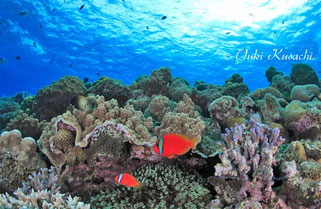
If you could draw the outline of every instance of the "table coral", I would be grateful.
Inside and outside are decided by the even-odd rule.
[[[278,147],[283,143],[284,139],[278,135],[280,132],[278,128],[273,129],[264,125],[260,125],[253,120],[250,120],[248,127],[244,124],[235,127],[230,130],[226,129],[227,133],[222,135],[223,139],[225,143],[220,143],[223,152],[220,156],[221,162],[215,166],[215,176],[217,176],[229,179],[235,179],[242,185],[239,191],[239,195],[244,198],[250,198],[251,200],[269,202],[275,195],[272,189],[272,185],[274,184],[273,177],[273,166],[276,162],[275,155]]]
[[[199,114],[195,109],[195,106],[191,99],[185,94],[184,96],[184,100],[179,102],[173,112],[169,112],[164,115],[161,125],[156,127],[155,130],[158,138],[163,136],[168,133],[183,134],[191,138],[197,138],[201,142],[202,134],[205,128],[205,125],[201,118]]]
[[[9,132],[6,131],[1,134],[0,139],[0,178],[1,180],[0,187],[10,191],[15,189],[19,187],[23,181],[27,179],[28,175],[35,171],[41,167],[46,165],[36,151],[37,146],[35,141],[33,138],[29,137],[22,138],[21,133],[17,130],[13,130]]]
[[[122,186],[118,186],[113,189],[108,189],[91,198],[91,202],[92,208],[97,208],[108,207],[117,209],[118,208],[204,208],[210,201],[211,196],[210,191],[206,188],[206,184],[202,177],[194,171],[188,170],[174,165],[166,164],[150,164],[152,165],[143,166],[132,172],[132,175],[138,178],[144,185],[143,189],[129,188]]]
[[[38,90],[37,94],[34,99],[34,103],[32,107],[32,111],[36,113],[37,117],[41,120],[45,120],[50,121],[54,117],[59,115],[65,112],[67,107],[69,104],[70,99],[76,96],[85,94],[85,89],[84,85],[82,81],[76,77],[72,76],[66,76],[55,82],[51,85]]]

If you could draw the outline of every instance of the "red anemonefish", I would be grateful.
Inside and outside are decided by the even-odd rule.
[[[115,177],[115,181],[120,185],[123,185],[131,187],[136,187],[141,188],[143,187],[143,183],[139,182],[136,178],[131,175],[127,173],[121,173],[121,174]]]
[[[195,148],[198,142],[200,141],[195,138],[191,139],[190,140],[187,136],[180,134],[166,134],[154,145],[153,150],[158,154],[162,156],[164,156],[170,159],[174,157],[176,155],[183,155],[189,151],[190,149]]]

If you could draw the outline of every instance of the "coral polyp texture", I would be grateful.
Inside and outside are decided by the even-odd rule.
[[[83,81],[73,76],[66,76],[50,85],[39,90],[36,95],[19,93],[11,97],[0,97],[0,208],[132,208],[196,208],[303,208],[320,208],[321,202],[321,97],[318,81],[312,68],[304,64],[294,65],[290,76],[278,71],[272,66],[265,72],[270,86],[250,91],[239,74],[234,74],[226,80],[223,86],[197,81],[192,85],[183,78],[174,78],[167,67],[154,70],[150,75],[141,75],[135,82],[128,86],[117,80],[104,76],[93,82]],[[172,150],[181,149],[185,144],[160,143],[178,134],[190,140],[196,139],[196,146],[183,155],[168,158],[153,150]],[[128,186],[115,180],[122,173],[130,174],[144,186],[137,188]]]

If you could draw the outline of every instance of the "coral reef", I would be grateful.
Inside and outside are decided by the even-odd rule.
[[[88,92],[97,94],[98,95],[103,95],[106,100],[115,99],[117,100],[119,105],[122,106],[124,105],[126,101],[130,98],[130,93],[129,88],[120,81],[103,76],[93,83],[89,89],[88,88]]]
[[[171,111],[171,102],[167,97],[159,95],[160,96],[154,96],[147,109],[148,113],[155,117],[158,121],[162,121],[165,114]]]
[[[18,110],[19,106],[20,105],[11,98],[9,97],[1,97],[0,100],[0,131],[5,128],[6,124],[17,115],[14,113]]]
[[[182,100],[183,100],[184,94],[186,94],[190,97],[192,93],[192,89],[190,85],[185,79],[181,78],[175,78],[170,85],[168,91],[168,97],[172,100],[178,102]]]
[[[281,75],[282,77],[283,73],[278,71],[272,66],[271,66],[265,71],[265,75],[268,81],[271,82],[274,76],[277,75]]]
[[[141,167],[131,173],[139,179],[145,186],[141,189],[133,188],[129,188],[122,186],[118,186],[112,189],[108,189],[91,198],[91,202],[92,208],[133,208],[204,208],[210,201],[211,196],[210,191],[206,188],[206,184],[202,177],[195,172],[174,165],[166,164],[153,164]]]
[[[195,110],[195,106],[192,100],[185,94],[184,96],[184,100],[179,102],[173,112],[166,113],[164,117],[160,126],[156,126],[155,131],[158,138],[159,138],[169,133],[183,134],[191,138],[197,138],[201,142],[202,134],[205,128],[205,125],[200,116],[197,110]]]
[[[53,167],[49,170],[45,168],[41,169],[39,173],[34,173],[33,176],[29,176],[29,181],[23,183],[23,187],[18,189],[14,192],[14,196],[9,195],[8,193],[4,194],[0,194],[0,203],[2,207],[9,208],[55,208],[78,209],[89,209],[90,205],[84,203],[79,201],[79,197],[72,197],[65,194],[60,193],[60,187],[58,183],[58,176],[55,172]]]
[[[295,85],[316,84],[314,85],[320,86],[318,77],[316,73],[310,65],[304,64],[298,63],[300,64],[293,64],[292,67],[290,75],[291,79]]]
[[[6,127],[6,130],[10,131],[11,130],[18,129],[21,133],[23,137],[31,137],[37,140],[41,136],[43,127],[45,126],[45,122],[38,122],[40,121],[36,118],[27,114],[22,111],[18,111],[16,117],[10,120]]]
[[[222,183],[211,180],[218,194],[222,196],[222,200],[224,200],[224,204],[236,203],[248,197],[252,200],[267,203],[273,199],[275,194],[271,187],[274,183],[273,178],[273,166],[276,162],[275,155],[278,147],[284,142],[283,138],[279,136],[279,129],[272,129],[267,126],[260,125],[253,120],[250,120],[248,127],[244,124],[236,126],[230,130],[227,129],[227,133],[222,135],[224,142],[219,144],[224,152],[220,155],[221,163],[215,165],[215,176],[226,178],[229,180],[220,182]],[[231,195],[227,196],[228,199],[223,198],[227,195],[225,191],[219,191],[224,188],[225,189],[230,188],[233,192],[230,194],[234,194],[234,198],[230,199]]]
[[[69,104],[70,99],[76,96],[85,94],[85,89],[84,85],[82,81],[76,77],[72,76],[66,76],[55,82],[51,85],[38,90],[37,94],[34,99],[32,107],[32,112],[36,113],[37,116],[41,121],[44,120],[50,121],[54,117],[59,115],[65,112],[67,107]]]
[[[233,74],[232,77],[226,80],[224,85],[221,90],[222,95],[226,95],[231,96],[237,98],[247,95],[250,91],[246,84],[243,83],[243,78],[238,74]]]
[[[29,137],[22,138],[21,133],[17,130],[13,130],[9,132],[6,131],[1,134],[0,139],[0,191],[4,190],[9,192],[18,188],[21,184],[21,183],[27,179],[28,175],[45,165],[43,161],[36,151],[37,146],[35,141],[33,138]]]
[[[211,117],[214,121],[218,121],[221,124],[226,127],[227,123],[226,122],[228,118],[240,118],[245,116],[245,112],[241,109],[239,108],[239,104],[237,100],[233,97],[229,96],[223,96],[215,100],[209,105],[208,110],[210,113]]]
[[[281,113],[282,109],[276,97],[275,98],[272,94],[268,93],[269,94],[265,94],[265,95],[262,102],[260,106],[260,111],[266,124],[273,122],[279,121],[281,118]]]
[[[308,84],[306,85],[297,85],[292,88],[290,98],[291,96],[291,100],[299,100],[303,102],[307,102],[311,100],[312,98],[316,97],[321,99],[320,94],[320,90],[318,86],[314,84]]]
[[[272,77],[271,87],[272,87],[279,90],[283,95],[284,98],[288,101],[290,101],[290,97],[291,89],[293,88],[294,84],[289,76],[276,75]]]

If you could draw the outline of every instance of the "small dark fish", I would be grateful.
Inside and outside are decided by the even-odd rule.
[[[284,176],[282,177],[272,177],[272,180],[283,181],[289,179],[289,177],[288,176]]]
[[[231,33],[232,32],[226,32],[227,35]]]
[[[252,13],[249,13],[250,16],[254,17]]]
[[[0,64],[4,64],[5,62],[5,60],[4,59],[0,57]]]
[[[54,8],[53,7],[52,12],[55,12],[56,10],[56,8]]]
[[[55,58],[51,58],[50,60],[50,64],[52,64]]]
[[[284,21],[282,21],[282,24],[284,24]]]
[[[146,28],[147,30],[150,29],[147,25]]]
[[[318,73],[321,73],[321,71],[318,71]]]
[[[83,5],[78,9],[81,10],[83,9],[85,5]]]
[[[23,12],[19,12],[19,16],[22,16],[27,15],[27,11],[21,11]]]
[[[95,74],[99,76],[100,76],[100,73]]]
[[[72,66],[71,62],[69,65],[70,69]]]
[[[16,56],[16,60],[20,60],[22,58],[20,56]]]
[[[163,20],[167,19],[167,16],[162,16],[161,20]]]
[[[33,45],[36,49],[37,47],[37,46],[36,42],[33,42]]]
[[[40,26],[40,29],[43,29],[42,23]]]
[[[275,35],[276,33],[276,31],[272,31],[274,32]]]
[[[88,79],[87,77],[83,79],[83,82],[86,83],[90,80]]]

